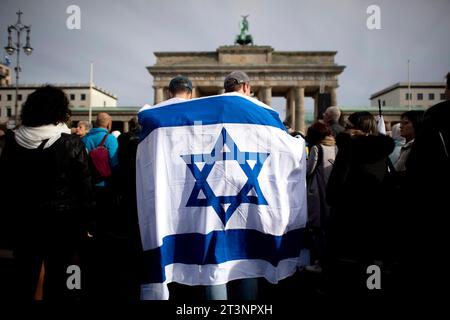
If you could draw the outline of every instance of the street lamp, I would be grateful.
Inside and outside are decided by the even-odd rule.
[[[19,118],[18,101],[19,74],[21,72],[20,63],[19,65],[20,60],[21,36],[21,31],[26,31],[26,43],[23,49],[26,55],[30,55],[32,53],[33,49],[30,44],[30,37],[31,25],[23,25],[21,21],[21,15],[24,13],[19,10],[16,14],[18,15],[18,19],[15,25],[8,25],[8,44],[4,48],[8,55],[12,55],[15,51],[17,55],[15,71],[16,73],[15,92],[16,90],[15,102],[15,125],[17,126]],[[16,31],[17,41],[14,46],[12,39],[12,30]]]

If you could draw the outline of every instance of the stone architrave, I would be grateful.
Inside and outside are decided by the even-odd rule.
[[[325,87],[330,88],[332,102],[336,103],[336,88],[338,88],[338,77],[346,67],[335,63],[336,51],[275,51],[271,46],[221,46],[216,51],[208,52],[155,52],[156,62],[153,66],[146,67],[154,79],[153,86],[155,90],[155,102],[164,99],[164,94],[161,90],[166,87],[172,78],[180,74],[189,77],[196,89],[195,96],[198,97],[219,94],[223,92],[223,82],[226,75],[235,70],[241,70],[249,74],[251,86],[256,98],[260,99],[267,104],[271,105],[274,97],[286,97],[286,116],[291,126],[297,130],[304,130],[304,97],[316,97],[320,89],[321,79]],[[294,95],[298,91],[303,92],[301,98]]]

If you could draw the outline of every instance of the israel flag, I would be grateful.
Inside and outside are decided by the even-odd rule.
[[[299,266],[306,264],[303,236],[307,216],[305,170],[305,147],[303,139],[293,138],[286,132],[277,112],[258,100],[234,92],[221,95],[183,101],[173,99],[158,105],[141,109],[138,115],[142,131],[137,153],[136,172],[139,221],[145,259],[145,280],[141,290],[141,299],[169,299],[167,284],[173,282],[189,285],[218,285],[237,279],[262,277],[273,283],[292,275]]]

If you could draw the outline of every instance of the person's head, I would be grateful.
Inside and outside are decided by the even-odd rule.
[[[450,100],[450,71],[448,74],[447,72],[446,79],[446,84],[445,95],[447,100]]]
[[[192,97],[192,92],[193,88],[192,83],[187,77],[183,76],[177,76],[170,81],[169,86],[169,94],[170,98],[174,98],[174,97],[187,99],[191,99]]]
[[[22,125],[32,127],[39,127],[45,125],[64,123],[67,121],[70,115],[69,102],[67,96],[61,89],[48,85],[39,88],[29,95],[23,106],[21,114]]]
[[[238,92],[247,96],[251,96],[250,79],[246,73],[241,71],[234,71],[229,74],[226,77],[224,81],[224,88],[226,93],[231,92]]]
[[[377,124],[375,117],[369,112],[365,111],[361,111],[359,112],[354,112],[348,117],[345,129],[354,132],[358,131],[364,134],[369,135],[378,135]]]
[[[327,108],[323,114],[323,119],[325,123],[332,124],[339,123],[339,119],[341,115],[341,113],[340,109],[336,106],[331,106]]]
[[[317,145],[318,144],[328,136],[332,136],[332,131],[330,127],[326,124],[322,122],[315,122],[308,128],[306,136],[306,142],[307,140],[309,146]]]
[[[112,118],[108,113],[104,112],[100,112],[97,116],[95,126],[99,128],[105,128],[109,131],[111,130],[112,126]]]
[[[405,138],[406,142],[413,140],[420,129],[424,116],[424,111],[416,110],[412,110],[410,111],[404,112],[401,116],[400,128],[400,132],[401,136]]]
[[[83,137],[87,134],[89,130],[89,126],[87,122],[83,121],[79,121],[77,125],[76,132],[77,135],[81,137]]]
[[[134,132],[139,131],[140,128],[137,116],[133,116],[128,122],[129,126],[129,130],[130,132]]]

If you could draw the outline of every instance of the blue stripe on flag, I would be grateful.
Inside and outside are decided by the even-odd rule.
[[[141,141],[146,137],[154,130],[161,127],[192,126],[196,122],[201,121],[201,125],[206,125],[222,123],[237,123],[263,125],[270,126],[286,130],[276,111],[264,108],[243,97],[235,96],[214,96],[205,98],[190,100],[157,108],[141,111],[138,115],[140,124],[142,128],[140,136]]]
[[[246,259],[259,259],[267,261],[276,267],[280,261],[289,258],[296,258],[300,256],[300,252],[303,247],[304,241],[304,228],[292,230],[281,236],[276,236],[249,229],[234,229],[223,231],[214,231],[208,234],[192,233],[171,235],[164,238],[162,246],[154,249],[145,251],[144,256],[145,268],[144,283],[160,283],[164,282],[166,278],[165,271],[165,266],[175,263],[202,265],[223,263],[228,261]]]

